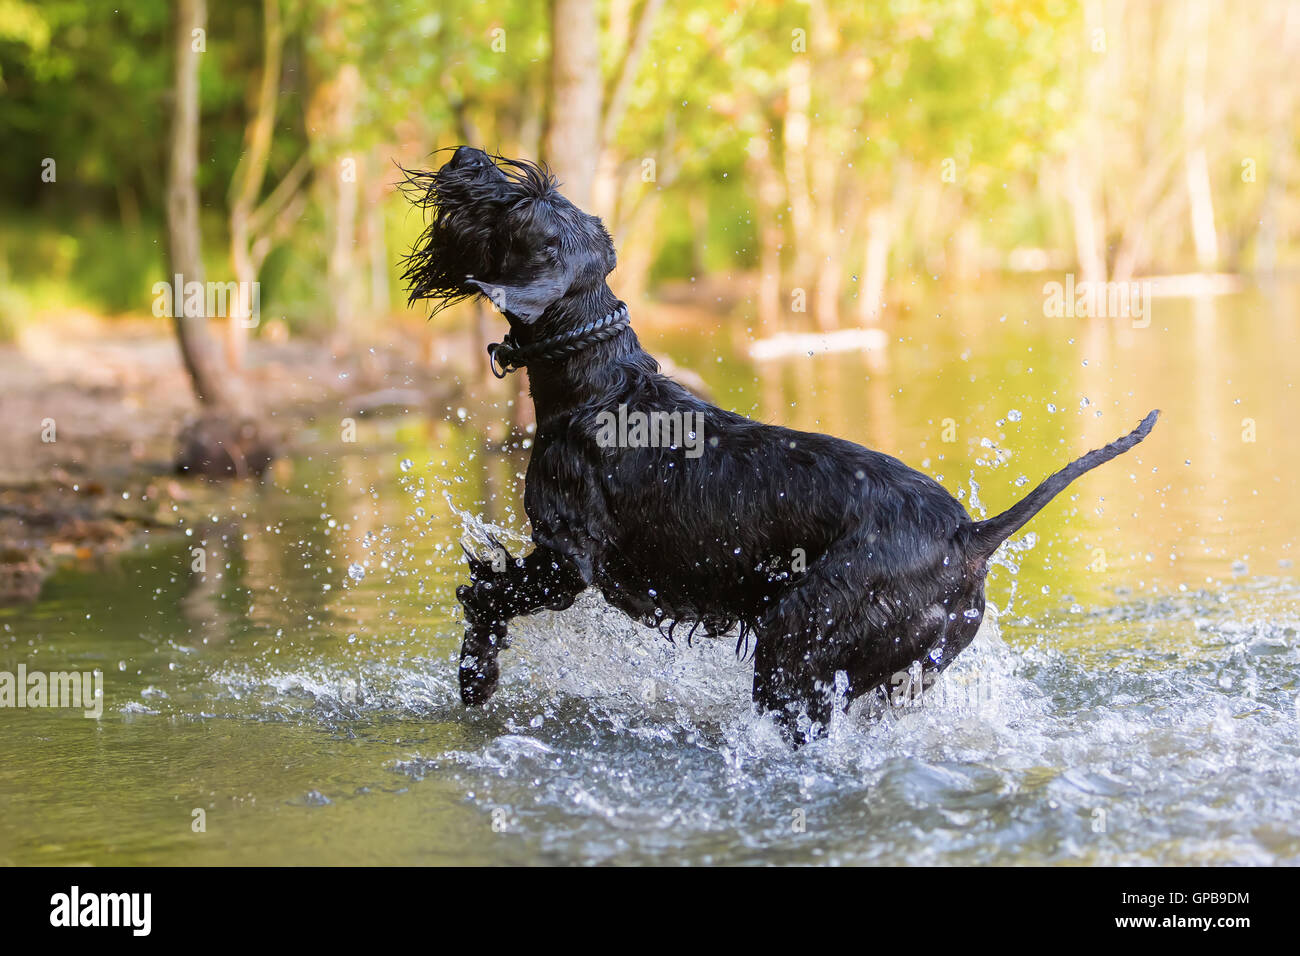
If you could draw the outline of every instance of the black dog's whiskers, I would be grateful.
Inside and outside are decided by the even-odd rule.
[[[916,669],[929,681],[973,641],[984,618],[987,562],[1000,545],[1078,477],[1141,443],[1156,423],[1153,411],[1129,434],[1069,464],[1004,513],[978,522],[938,482],[888,456],[837,438],[764,424],[716,407],[664,376],[629,326],[625,308],[605,282],[615,263],[613,244],[602,224],[564,199],[546,168],[461,146],[436,173],[406,172],[406,188],[431,221],[404,264],[411,301],[432,300],[436,309],[477,294],[489,298],[507,318],[511,331],[492,353],[499,374],[528,363],[537,427],[525,481],[525,504],[535,548],[523,559],[471,564],[471,583],[458,589],[467,624],[459,671],[462,700],[475,705],[491,698],[499,677],[498,657],[513,618],[543,609],[563,610],[587,587],[597,588],[609,604],[675,641],[678,627],[689,622],[688,647],[699,629],[713,638],[737,628],[736,655],[754,662],[753,700],[796,742],[825,732],[834,708],[887,688]]]

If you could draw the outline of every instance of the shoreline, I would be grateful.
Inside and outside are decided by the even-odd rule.
[[[219,481],[175,474],[173,464],[181,429],[200,412],[174,340],[159,324],[127,321],[44,325],[16,343],[0,346],[0,401],[7,427],[0,432],[0,605],[27,603],[38,599],[43,583],[56,568],[69,561],[89,561],[136,547],[145,531],[173,529]],[[457,397],[472,372],[445,361],[427,359],[430,350],[417,341],[341,347],[318,341],[266,342],[252,341],[239,385],[255,398],[256,415],[276,436],[279,455],[293,454],[299,429],[328,416],[377,417],[389,409],[428,408]]]

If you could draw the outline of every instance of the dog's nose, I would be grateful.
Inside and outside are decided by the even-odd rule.
[[[451,168],[457,169],[478,167],[486,164],[490,161],[484,151],[467,146],[459,146],[447,164]]]

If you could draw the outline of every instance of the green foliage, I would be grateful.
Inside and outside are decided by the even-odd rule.
[[[665,0],[607,147],[615,194],[607,217],[620,237],[649,243],[652,281],[757,266],[760,221],[752,158],[755,141],[769,144],[784,262],[809,239],[792,225],[797,160],[829,155],[836,167],[828,184],[808,175],[807,199],[827,210],[848,271],[860,263],[865,212],[891,202],[898,183],[911,180],[939,219],[901,224],[907,241],[933,243],[960,224],[973,227],[992,248],[1069,243],[1071,232],[1051,172],[1072,149],[1088,103],[1084,80],[1104,62],[1111,84],[1093,119],[1137,116],[1182,99],[1176,83],[1131,55],[1106,61],[1089,53],[1082,6],[1059,0],[874,0],[870,3]],[[266,263],[262,280],[291,322],[306,328],[330,311],[325,275],[337,224],[334,203],[339,157],[356,157],[364,171],[359,203],[383,202],[390,289],[396,296],[396,258],[419,232],[419,220],[392,191],[396,161],[431,164],[430,153],[470,138],[492,150],[535,156],[545,123],[550,39],[546,8],[532,0],[390,0],[280,0],[286,40],[264,197],[305,153],[313,163],[306,206]],[[116,5],[87,0],[0,0],[0,175],[10,187],[0,202],[7,283],[23,285],[31,302],[74,299],[107,311],[142,308],[149,283],[163,276],[161,248],[172,73],[173,5],[167,0],[140,0]],[[201,73],[201,188],[207,260],[219,274],[228,272],[228,195],[261,77],[262,0],[211,1]],[[1260,218],[1263,189],[1242,188],[1241,156],[1260,158],[1261,177],[1287,164],[1271,155],[1288,140],[1286,124],[1256,116],[1286,117],[1289,99],[1266,97],[1224,127],[1237,141],[1228,159],[1216,158],[1216,203],[1236,248],[1246,245]],[[613,90],[642,2],[602,5],[602,82]],[[1149,151],[1142,125],[1130,122],[1124,178],[1105,184],[1107,208],[1127,209]],[[1172,14],[1145,11],[1125,19],[1151,31],[1132,42],[1152,44],[1180,24]],[[349,69],[360,78],[357,99],[341,127],[332,121],[339,77]],[[805,158],[791,155],[791,135],[806,118]],[[1241,48],[1245,27],[1235,21],[1224,63]],[[895,268],[921,252],[894,247]],[[647,235],[627,235],[646,208]],[[41,181],[47,159],[56,163],[57,181]],[[1172,109],[1155,118],[1177,135]],[[807,83],[807,108],[799,108],[798,83]],[[1134,76],[1146,84],[1113,96]],[[355,256],[370,280],[365,251]]]

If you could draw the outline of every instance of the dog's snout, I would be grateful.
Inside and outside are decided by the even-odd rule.
[[[467,146],[459,146],[446,165],[453,169],[462,169],[473,168],[485,165],[490,162],[486,153],[481,150]]]

